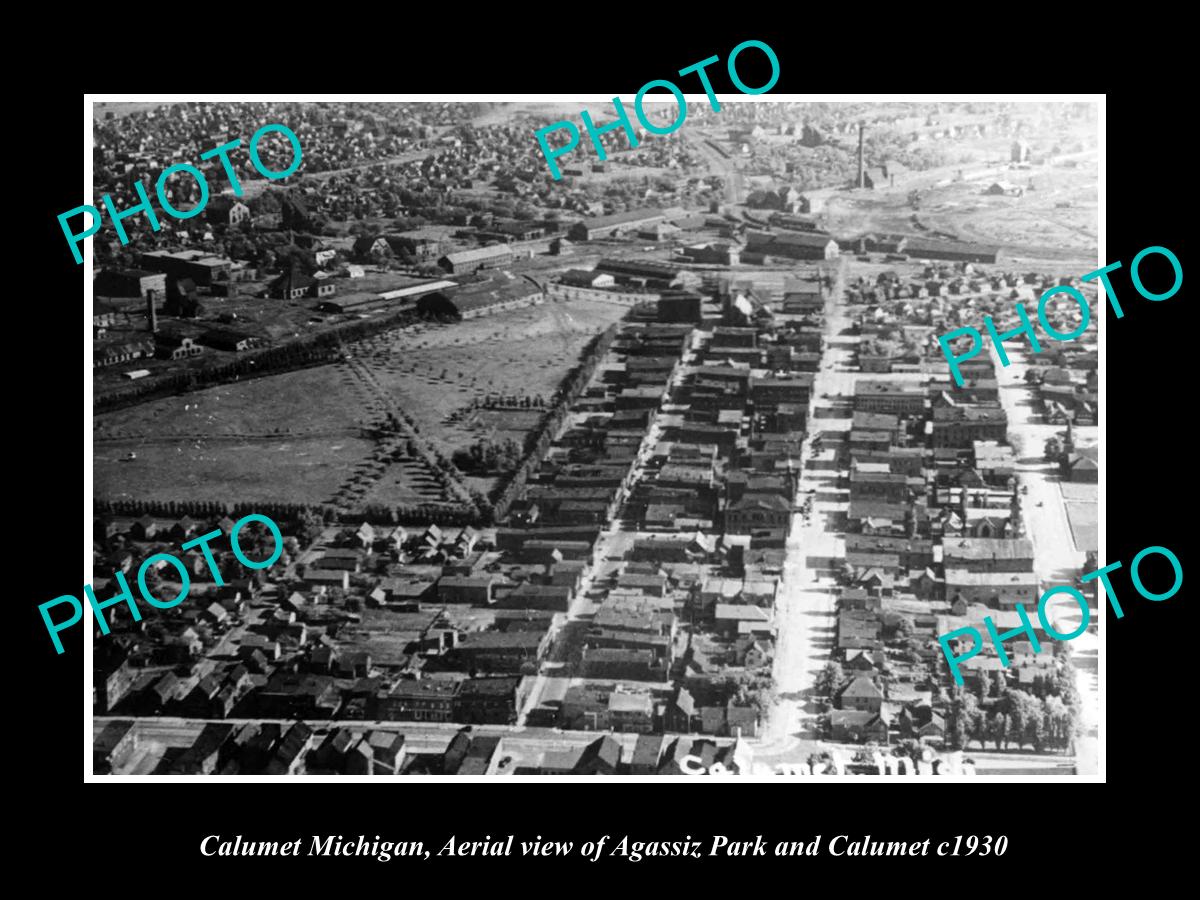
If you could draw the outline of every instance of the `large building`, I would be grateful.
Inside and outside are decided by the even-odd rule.
[[[926,400],[923,387],[896,382],[860,380],[855,384],[854,409],[858,411],[911,415],[923,412]]]
[[[785,257],[795,259],[820,260],[837,258],[840,250],[835,239],[827,234],[812,232],[788,231],[774,234],[765,232],[747,232],[747,252],[763,254],[767,256]]]
[[[935,448],[953,447],[958,448],[972,448],[975,441],[1002,441],[1006,439],[1008,422],[1005,410],[998,405],[993,407],[977,406],[957,406],[935,407],[932,425],[932,443]]]
[[[106,268],[93,281],[95,293],[100,296],[142,298],[151,290],[156,291],[160,297],[166,293],[166,275],[161,272],[154,272],[136,269],[122,269]]]
[[[1029,572],[1033,571],[1034,555],[1033,543],[1028,539],[1006,539],[965,537],[961,538],[947,538],[943,544],[943,561],[947,569],[954,569],[970,572]]]
[[[782,305],[782,312],[789,314],[802,314],[823,313],[825,302],[820,282],[788,277],[784,279]]]
[[[470,273],[482,268],[501,266],[510,263],[512,259],[512,251],[507,245],[501,244],[446,254],[438,260],[438,265],[451,274],[459,274]]]
[[[323,311],[337,313],[356,313],[375,309],[392,310],[416,302],[419,310],[419,300],[433,294],[443,295],[449,291],[457,290],[459,286],[457,282],[446,280],[436,280],[411,284],[383,292],[360,291],[347,294],[322,302],[318,308]]]
[[[611,215],[587,218],[573,225],[568,232],[568,236],[571,240],[582,241],[594,240],[598,238],[609,237],[619,232],[635,232],[642,228],[667,221],[663,211],[655,209],[636,209]]]
[[[401,680],[391,690],[376,697],[377,718],[387,721],[409,721],[448,722],[453,721],[456,701],[462,682],[454,679],[423,678]]]
[[[998,247],[971,243],[910,236],[902,240],[897,251],[912,257],[924,259],[940,259],[963,262],[997,263]]]
[[[679,267],[661,262],[624,260],[608,258],[602,258],[596,267],[594,272],[611,274],[618,282],[630,284],[639,284],[652,288],[666,288],[674,286],[679,282],[682,271]]]
[[[1010,610],[1019,602],[1028,610],[1036,609],[1040,594],[1040,582],[1033,572],[982,572],[946,567],[945,572],[945,598],[952,603],[960,601],[966,604],[980,603],[996,608]]]
[[[440,291],[425,294],[418,300],[417,309],[424,313],[462,319],[469,319],[502,311],[526,307],[544,302],[545,296],[541,287],[526,278],[506,278],[502,275],[487,282],[465,285],[450,296]]]
[[[499,677],[469,678],[461,683],[461,687],[454,699],[454,711],[455,721],[464,723],[497,724],[505,725],[515,723],[534,680],[519,676],[497,676]]]
[[[191,279],[197,285],[210,286],[215,282],[232,280],[233,264],[231,260],[213,256],[197,250],[185,250],[176,252],[154,251],[143,253],[140,258],[140,264],[143,269]]]

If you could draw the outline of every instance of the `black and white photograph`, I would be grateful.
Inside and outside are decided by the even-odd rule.
[[[1104,635],[1118,616],[1097,573],[1106,562],[1101,469],[1105,400],[1101,322],[1115,297],[1105,279],[1104,95],[955,99],[852,95],[822,99],[720,88],[719,103],[680,77],[682,91],[599,99],[336,95],[137,99],[136,95],[89,95],[88,198],[61,217],[63,262],[83,275],[92,343],[85,392],[90,589],[43,605],[47,647],[82,631],[91,692],[89,781],[440,780],[615,778],[884,779],[1103,782],[1105,774]],[[1158,246],[1111,275],[1128,310],[1166,293],[1177,258]],[[1148,592],[1167,593],[1174,557],[1139,559]]]

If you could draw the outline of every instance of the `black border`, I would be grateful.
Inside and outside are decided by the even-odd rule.
[[[70,832],[86,821],[85,857],[108,865],[87,868],[101,879],[125,867],[177,873],[176,860],[222,874],[267,867],[279,874],[344,874],[365,861],[202,859],[198,840],[217,833],[275,840],[336,832],[440,843],[451,833],[469,839],[512,833],[581,841],[602,833],[653,841],[712,835],[797,840],[842,833],[892,840],[943,839],[958,834],[1009,834],[1010,848],[1004,859],[972,860],[972,875],[1016,863],[1058,858],[1062,876],[1112,838],[1127,850],[1166,839],[1154,820],[1137,825],[1132,800],[1185,775],[1187,747],[1165,737],[1189,719],[1185,592],[1157,605],[1135,597],[1123,572],[1114,579],[1127,615],[1108,625],[1108,792],[1061,797],[1058,786],[989,785],[904,788],[904,797],[830,785],[818,798],[808,786],[730,783],[697,793],[682,780],[654,791],[637,784],[587,785],[566,793],[556,784],[494,785],[418,784],[403,778],[387,794],[323,785],[271,791],[225,789],[219,799],[188,785],[82,785],[80,773],[81,629],[73,631],[60,658],[49,644],[35,604],[78,589],[80,484],[78,322],[56,309],[77,303],[80,268],[65,254],[55,215],[78,204],[82,92],[65,86],[41,97],[32,115],[37,150],[25,162],[40,173],[17,186],[28,191],[13,247],[35,249],[37,278],[15,300],[10,340],[21,336],[9,406],[14,474],[30,469],[34,488],[22,501],[12,569],[17,573],[23,675],[17,685],[34,715],[17,772],[38,788],[35,831]],[[868,49],[859,30],[886,27],[885,13],[863,13],[839,32],[802,27],[776,32],[729,23],[712,38],[669,40],[621,34],[488,39],[475,48],[455,33],[441,33],[418,58],[408,37],[400,66],[378,60],[329,79],[336,62],[321,58],[321,38],[296,44],[279,35],[247,59],[299,60],[311,52],[312,69],[289,77],[286,91],[434,90],[516,92],[599,91],[628,98],[641,85],[753,37],[769,42],[780,58],[782,78],[771,93],[897,90],[909,93],[1092,90],[1124,81],[1107,99],[1107,259],[1126,261],[1148,244],[1170,247],[1184,263],[1183,221],[1190,157],[1172,135],[1181,112],[1158,66],[1102,77],[1078,64],[1086,48],[1104,59],[1106,43],[1056,39],[1053,24],[1021,25],[1016,10],[1006,26],[965,27],[960,35],[898,36]],[[1186,415],[1193,382],[1185,368],[1191,336],[1183,291],[1161,304],[1141,300],[1117,277],[1126,317],[1107,315],[1106,450],[1108,561],[1129,559],[1147,544],[1170,546],[1188,571],[1185,487],[1189,475]],[[278,88],[247,64],[237,72],[184,76],[169,85],[160,65],[151,84],[101,76],[93,90],[174,92]],[[523,860],[482,858],[424,863],[435,875],[455,877],[466,863],[481,873],[520,867]],[[690,867],[707,879],[716,860],[656,859],[636,864],[678,874]],[[999,70],[992,83],[958,84],[958,74],[989,63]],[[540,859],[532,873],[559,890],[572,882],[545,879],[549,871],[583,864]],[[915,866],[912,858],[860,859],[872,869]],[[149,838],[149,853],[123,853],[124,834]],[[394,874],[399,863],[371,863],[352,871]],[[741,871],[739,882],[749,889],[766,861]],[[827,856],[803,860],[800,865],[847,863]],[[597,11],[597,30],[612,18]],[[969,871],[954,863],[946,874]]]

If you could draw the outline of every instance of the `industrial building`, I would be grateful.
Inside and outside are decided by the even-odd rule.
[[[561,284],[574,287],[589,288],[607,288],[616,285],[613,275],[601,272],[578,269],[573,269],[561,274],[558,279]]]
[[[663,262],[623,260],[610,258],[602,258],[594,271],[613,275],[620,283],[637,284],[651,288],[665,288],[673,286],[679,281],[682,270],[678,267]]]
[[[898,251],[911,257],[925,259],[939,259],[964,262],[996,263],[999,251],[997,247],[973,243],[917,237],[906,237],[900,243]]]
[[[573,225],[568,232],[570,240],[585,241],[608,237],[623,231],[635,232],[641,229],[666,221],[667,217],[661,209],[637,209],[611,215],[587,218]]]
[[[378,308],[391,309],[413,302],[431,294],[457,289],[457,282],[446,280],[436,280],[413,284],[392,290],[381,292],[360,291],[340,296],[336,299],[323,302],[318,307],[321,311],[333,313],[357,313]]]
[[[760,253],[766,256],[771,256],[813,260],[834,259],[840,254],[838,244],[830,235],[813,232],[788,231],[780,234],[773,234],[765,232],[747,232],[747,253]]]
[[[105,268],[93,281],[95,295],[99,296],[140,298],[145,296],[147,291],[154,290],[162,294],[166,292],[166,275],[161,272],[155,272],[138,269],[125,269]]]
[[[512,250],[506,245],[501,244],[447,254],[438,260],[438,265],[451,274],[463,274],[473,272],[481,268],[494,267],[509,264],[512,259]]]
[[[213,256],[197,250],[186,250],[177,252],[159,251],[152,251],[141,254],[140,265],[143,269],[191,279],[198,285],[211,286],[214,282],[232,280],[233,263],[230,259]]]
[[[500,277],[486,282],[463,286],[450,296],[440,291],[425,294],[418,300],[417,309],[424,314],[463,319],[469,319],[502,311],[526,307],[544,302],[545,296],[542,288],[528,279]]]

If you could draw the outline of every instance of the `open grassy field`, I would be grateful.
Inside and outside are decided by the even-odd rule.
[[[423,465],[393,445],[386,447],[369,436],[367,428],[383,419],[384,399],[350,364],[340,363],[218,386],[99,415],[93,426],[95,495],[100,498],[271,500],[287,502],[402,505],[448,499]],[[539,422],[539,411],[470,409],[471,402],[490,393],[551,396],[588,341],[626,311],[617,305],[574,301],[544,305],[451,325],[396,330],[347,348],[375,374],[382,389],[417,422],[422,435],[448,454],[481,438],[521,440]],[[470,478],[471,487],[487,490],[493,479]]]
[[[563,301],[482,317],[447,327],[391,333],[356,344],[353,349],[376,374],[380,383],[416,421],[422,435],[448,454],[481,438],[521,440],[538,422],[537,410],[471,410],[472,401],[491,394],[544,397],[548,401],[568,371],[577,364],[582,349],[597,334],[619,319],[627,310],[617,305],[587,301]]]
[[[315,431],[326,433],[354,430],[369,416],[363,402],[364,394],[334,366],[323,366],[214,387],[152,401],[126,409],[98,415],[95,420],[94,437],[98,439],[125,437],[188,435],[266,436],[278,433],[304,434]]]
[[[360,427],[372,418],[366,394],[340,367],[326,366],[236,383],[166,398],[96,417],[94,431],[95,496],[110,498],[264,499],[301,502],[323,502],[331,496],[355,464],[367,459],[373,446]],[[124,460],[131,451],[138,455],[135,461]]]
[[[373,446],[368,440],[344,437],[336,439],[247,440],[223,438],[205,438],[143,443],[138,440],[96,443],[93,460],[95,496],[108,499],[210,500],[324,502],[336,492],[353,464],[366,459]],[[129,451],[136,451],[136,460],[124,461]]]

